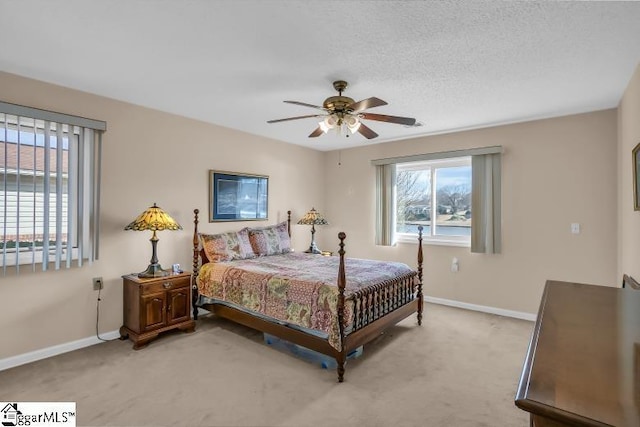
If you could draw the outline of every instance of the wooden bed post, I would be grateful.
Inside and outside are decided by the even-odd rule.
[[[344,254],[345,256],[344,245],[345,247],[344,241],[347,235],[343,232],[339,232],[338,236],[340,240],[339,247],[339,254],[340,258],[339,262],[338,283],[338,293],[337,312],[339,332],[340,336],[341,350],[337,358],[336,357],[337,365],[338,381],[343,382],[344,378],[346,354],[344,327],[344,317],[345,297],[344,295],[346,283]]]
[[[418,314],[417,312],[418,325],[422,325],[423,309],[423,291],[422,287],[423,275],[423,259],[422,240],[423,226],[419,224],[418,229],[418,253],[417,257],[418,265],[418,290],[417,294],[418,302]]]
[[[288,216],[287,223],[287,228],[289,237],[291,237],[291,210],[288,210],[287,212]]]
[[[193,264],[192,281],[191,285],[192,289],[192,306],[193,316],[194,320],[198,320],[198,309],[197,305],[198,295],[198,290],[196,282],[196,278],[198,273],[199,244],[198,227],[198,219],[199,209],[194,209],[194,223],[193,246]]]

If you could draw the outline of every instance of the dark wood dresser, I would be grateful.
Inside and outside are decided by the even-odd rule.
[[[531,425],[536,427],[559,426],[640,426],[640,291],[636,290],[563,282],[547,281],[515,400],[515,405],[531,414]]]

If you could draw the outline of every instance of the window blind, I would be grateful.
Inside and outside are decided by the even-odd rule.
[[[376,165],[376,222],[375,245],[390,246],[395,245],[395,196],[396,164]]]
[[[102,134],[106,128],[105,122],[0,102],[0,170],[2,182],[0,193],[0,231],[3,237],[0,258],[4,275],[13,270],[18,274],[21,268],[28,267],[31,271],[66,268],[98,259],[100,179],[100,165]]]

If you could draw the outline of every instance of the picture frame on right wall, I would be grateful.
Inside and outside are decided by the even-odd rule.
[[[633,169],[633,180],[634,210],[636,211],[640,210],[640,176],[639,172],[640,170],[640,143],[638,143],[632,151]]]

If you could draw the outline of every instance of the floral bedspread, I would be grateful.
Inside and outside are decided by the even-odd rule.
[[[337,281],[339,262],[339,257],[314,255],[303,253],[288,253],[257,258],[205,264],[200,268],[197,280],[198,288],[201,295],[235,304],[244,308],[281,321],[326,333],[330,344],[340,352],[341,346],[337,317],[337,304],[338,294]],[[349,298],[355,291],[393,278],[409,274],[413,271],[404,263],[345,258],[346,285],[345,290],[345,314],[344,325],[350,325],[353,321],[353,300]]]

